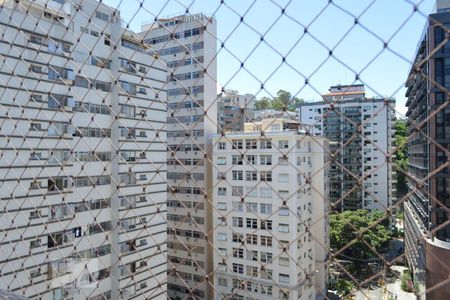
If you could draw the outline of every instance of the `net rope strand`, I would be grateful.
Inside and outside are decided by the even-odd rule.
[[[251,167],[242,172],[242,181],[237,184],[225,178],[230,178],[233,171],[241,171],[239,164],[219,168],[208,154],[217,149],[218,143],[206,144],[196,137],[195,130],[207,122],[219,127],[216,117],[210,113],[221,98],[219,95],[209,102],[192,92],[192,86],[202,85],[205,78],[216,80],[208,71],[214,65],[200,60],[182,38],[175,38],[173,34],[184,31],[182,23],[168,27],[161,20],[175,6],[195,20],[194,6],[199,1],[164,0],[156,11],[148,1],[130,1],[136,7],[127,20],[121,20],[124,31],[136,27],[141,17],[158,23],[163,33],[172,37],[156,46],[144,43],[151,35],[134,36],[154,59],[146,69],[161,66],[167,71],[167,82],[156,87],[152,79],[142,76],[135,87],[144,87],[148,94],[158,95],[175,87],[187,92],[176,97],[181,104],[191,101],[196,104],[198,119],[187,121],[180,112],[181,106],[168,107],[175,102],[169,97],[148,104],[144,109],[133,93],[118,84],[127,77],[119,71],[117,79],[112,70],[103,66],[90,73],[86,67],[92,65],[92,59],[105,58],[106,63],[113,58],[113,51],[96,58],[93,53],[85,56],[81,62],[68,59],[63,64],[54,62],[42,66],[59,75],[60,69],[71,70],[78,76],[88,81],[89,93],[77,93],[69,79],[60,78],[44,85],[39,79],[46,75],[33,70],[33,59],[44,63],[49,55],[39,50],[43,46],[30,43],[30,50],[21,50],[14,42],[21,39],[29,40],[25,22],[15,23],[15,8],[11,12],[9,25],[19,28],[11,40],[5,33],[1,40],[10,48],[0,53],[0,67],[11,71],[8,78],[0,78],[0,136],[7,149],[1,151],[0,160],[5,178],[0,181],[0,188],[11,196],[3,200],[0,244],[10,246],[0,261],[0,289],[11,289],[14,293],[36,297],[46,296],[36,290],[32,271],[38,267],[43,271],[49,262],[30,253],[19,254],[18,244],[29,248],[31,239],[44,242],[47,232],[40,232],[30,225],[24,229],[19,224],[28,218],[28,224],[42,224],[60,229],[48,233],[65,234],[75,227],[86,226],[76,218],[69,221],[65,219],[76,214],[81,204],[92,220],[101,219],[104,208],[91,208],[93,200],[109,200],[112,196],[97,184],[97,176],[108,176],[114,159],[119,161],[120,175],[127,175],[130,181],[140,181],[138,195],[131,195],[126,192],[127,184],[110,177],[110,184],[118,187],[118,199],[125,202],[125,206],[119,205],[119,228],[104,228],[100,222],[98,231],[106,237],[111,230],[119,230],[120,239],[119,248],[111,246],[107,238],[98,241],[96,236],[88,234],[72,241],[73,256],[88,243],[91,251],[110,245],[111,251],[118,255],[117,267],[128,267],[130,251],[135,255],[131,262],[157,282],[152,289],[140,288],[143,281],[135,275],[120,279],[121,286],[134,287],[135,292],[148,299],[167,292],[166,283],[175,283],[188,291],[182,299],[203,299],[196,292],[203,291],[205,283],[218,296],[218,282],[212,282],[221,265],[207,273],[204,261],[193,254],[208,246],[215,256],[224,261],[230,277],[239,280],[239,286],[223,299],[254,298],[253,284],[265,275],[266,285],[272,286],[273,298],[282,297],[290,292],[275,277],[267,275],[271,265],[283,255],[291,264],[297,265],[305,276],[297,284],[308,283],[315,286],[314,272],[324,266],[353,283],[352,294],[357,292],[369,299],[371,295],[365,287],[368,285],[378,285],[378,279],[402,277],[390,268],[397,262],[406,259],[405,252],[388,258],[385,253],[380,253],[370,242],[361,237],[391,218],[415,192],[410,190],[386,207],[379,196],[363,183],[390,164],[396,173],[404,176],[449,218],[450,210],[444,201],[428,191],[426,182],[435,178],[449,167],[448,160],[421,179],[395,165],[395,156],[401,146],[394,143],[387,150],[362,129],[382,113],[402,115],[390,101],[403,87],[402,84],[392,91],[391,97],[382,96],[373,81],[365,81],[363,74],[386,53],[392,54],[398,62],[411,64],[413,73],[448,95],[448,88],[433,79],[423,69],[449,42],[449,29],[435,19],[430,21],[447,33],[433,51],[415,62],[391,45],[413,17],[428,18],[428,12],[420,11],[424,1],[402,0],[412,9],[385,39],[366,23],[366,16],[379,0],[372,0],[356,14],[337,1],[327,1],[308,22],[302,21],[290,10],[294,1],[281,4],[273,0],[265,4],[281,11],[264,31],[253,26],[248,17],[257,10],[258,1],[254,0],[240,10],[229,1],[218,1],[209,17],[217,20],[219,29],[222,21],[219,14],[226,12],[239,21],[224,35],[209,31],[201,20],[197,21],[203,32],[191,41],[193,43],[202,42],[202,35],[206,33],[218,41],[213,62],[228,54],[237,66],[224,81],[220,91],[229,98],[227,90],[244,74],[256,82],[250,89],[257,98],[266,96],[273,99],[278,95],[268,87],[286,67],[298,77],[298,87],[293,87],[291,96],[283,110],[286,117],[287,107],[309,90],[320,96],[325,91],[315,85],[315,79],[331,60],[355,75],[350,84],[363,83],[375,96],[385,99],[384,106],[371,112],[370,117],[356,122],[340,109],[331,109],[321,115],[321,118],[336,116],[355,130],[334,150],[322,147],[322,143],[310,134],[299,139],[302,144],[309,136],[330,160],[310,175],[288,159],[285,167],[296,171],[301,181],[296,190],[282,196],[275,182],[258,179],[245,184],[247,172],[260,170],[257,165],[260,163],[256,155],[256,165],[249,163],[249,156],[254,154],[244,143],[237,153],[243,163]],[[296,200],[298,191],[309,189],[320,198],[327,198],[311,181],[334,164],[355,185],[345,189],[335,202],[326,203],[326,208],[336,208],[357,193],[367,194],[387,212],[380,218],[361,228],[349,222],[346,224],[356,237],[340,249],[331,249],[328,261],[316,262],[311,270],[298,264],[288,249],[309,238],[327,251],[331,245],[321,244],[321,239],[310,232],[309,228],[329,218],[325,214],[313,222],[289,208],[303,232],[279,249],[282,244],[274,221],[270,230],[259,227],[277,215],[279,201],[282,208]],[[230,262],[236,254],[234,250],[222,257],[212,234],[225,228],[232,233],[243,233],[243,241],[234,246],[247,259],[252,256],[253,244],[247,242],[248,236],[264,235],[271,238],[273,247],[261,252],[271,253],[270,261],[250,260],[251,264],[243,263],[243,274],[235,273]],[[358,67],[338,56],[335,50],[358,28],[384,46]],[[44,38],[58,46],[60,41],[75,39],[71,49],[82,48],[87,51],[101,44],[109,25],[97,22],[95,12],[101,11],[103,3],[98,2],[90,15],[80,8],[68,20],[71,21],[79,14],[90,21],[87,24],[75,24],[75,26],[90,25],[98,33],[97,41],[89,46],[82,39],[76,39],[75,30],[69,26],[57,40],[48,35]],[[309,29],[323,18],[327,10],[336,9],[355,22],[331,46]],[[355,142],[368,143],[385,158],[372,164],[370,169],[357,174],[339,159],[340,153],[354,146]],[[241,194],[235,187],[242,186],[241,204],[248,217],[257,221],[257,227],[252,229],[246,227],[246,217],[242,216],[242,229],[235,230],[231,217],[234,209],[219,210],[214,193],[219,186],[234,194]],[[347,252],[358,241],[372,252],[379,268],[366,278],[357,278],[346,265]],[[410,120],[410,128],[417,128],[408,134],[409,140],[420,138],[448,157],[449,150],[422,130],[447,110],[449,99],[435,107],[424,119]],[[135,116],[128,120],[110,106],[105,108],[110,118],[109,128],[101,124],[104,113],[93,111],[83,104],[90,103],[90,97],[106,100],[116,87],[121,98],[128,98],[120,103],[135,110]],[[188,59],[197,64],[202,75],[189,83],[175,76],[181,72],[183,65],[169,67],[168,62],[155,48],[173,47],[174,43],[185,50],[176,57],[179,62]],[[101,137],[97,143],[83,136],[83,130],[72,125],[73,117],[88,114],[87,130],[99,129],[104,137],[107,129],[116,125],[128,132],[136,132],[131,138],[119,138],[119,144],[113,144],[110,138]],[[297,68],[294,52],[308,37],[329,53],[323,59],[318,59],[310,72]],[[80,110],[69,111],[64,108],[48,109],[44,100],[38,103],[33,97],[34,91],[48,87],[48,99],[67,89],[67,95],[81,103]],[[287,50],[270,42],[269,34],[273,34],[282,21],[289,20],[301,29],[292,38],[293,43]],[[79,135],[77,142],[62,137],[56,141],[45,138],[46,129],[35,130],[33,123],[56,125],[66,122]],[[71,152],[69,161],[55,156],[79,148],[91,155],[101,170],[94,175],[83,167],[76,173],[65,167],[68,162],[84,166],[89,163]],[[272,70],[263,75],[252,69],[250,62],[262,47],[269,48],[277,61]],[[40,26],[50,20],[33,14],[32,2],[23,1],[18,8],[27,12],[35,25],[34,32],[50,33],[58,29],[56,20],[50,26]],[[53,196],[43,197],[42,200],[24,201],[30,194],[31,183],[49,180],[55,184]],[[274,199],[270,214],[259,213],[251,207],[259,201],[251,194],[266,187]],[[295,150],[296,144],[286,149],[273,142],[271,166],[264,170],[272,173]],[[260,39],[244,53],[230,43],[245,28]],[[138,262],[149,262],[155,254],[166,260],[168,280],[162,280],[148,263],[138,267]],[[48,166],[45,158],[38,158],[33,171],[26,167],[32,159],[19,154],[29,148],[31,152],[49,152],[48,156],[57,162]],[[204,185],[205,176],[201,179],[194,176],[208,165],[221,174],[209,188]],[[153,185],[167,184],[167,200],[179,206],[154,200],[151,191]],[[163,243],[153,236],[152,226],[161,219],[167,224],[167,241]],[[161,101],[171,121],[161,124],[145,112],[158,108]],[[139,61],[140,51],[116,47],[120,58],[128,62]],[[231,123],[239,122],[242,118],[257,127],[257,122],[248,111],[250,103],[245,103]],[[158,245],[150,255],[138,250],[121,250],[140,246],[136,243],[145,236],[148,245]],[[82,289],[78,292],[90,300],[108,299],[98,286],[85,294]],[[209,232],[201,212],[209,205],[220,220],[213,219]],[[154,160],[152,150],[163,142],[167,149],[167,161]],[[43,251],[46,256],[69,258],[64,248],[58,245]],[[139,195],[146,196],[146,205],[155,206],[155,213],[139,213]],[[449,285],[450,279],[439,282],[421,292],[415,291],[417,297]],[[184,156],[184,144],[195,145],[200,155],[190,157]],[[75,179],[86,178],[91,182],[87,191],[81,192],[75,184]],[[428,231],[433,237],[450,225],[447,219]],[[193,188],[201,201],[190,200],[176,189],[189,188],[193,196]],[[109,91],[102,91],[95,87],[104,78],[112,79]],[[56,194],[63,198],[70,194],[83,202],[64,201],[55,206]],[[105,142],[111,150],[109,161],[98,157]],[[123,230],[122,220],[134,220],[137,230]],[[222,128],[221,140],[231,145],[234,139],[226,132],[229,127]],[[15,260],[26,264],[27,279],[15,268]],[[25,65],[34,85],[22,85],[25,80],[21,69]],[[137,174],[144,163],[149,166],[146,179],[140,180]],[[182,136],[167,138],[167,133],[175,127],[185,134]],[[146,139],[145,146],[136,131],[144,130],[154,137]],[[57,188],[56,181],[66,177],[70,181],[67,188]],[[173,258],[168,254],[174,249],[192,255]],[[322,100],[330,109],[336,106],[337,102],[325,97]],[[103,266],[111,265],[106,257],[94,254]],[[185,224],[189,222],[191,238],[175,233],[187,230]],[[28,121],[31,124],[26,130],[10,127]],[[57,208],[66,207],[69,212],[62,217],[57,217]],[[260,131],[258,139],[270,138],[267,128]],[[46,186],[38,185],[32,192],[48,193]],[[248,276],[246,267],[258,264],[257,271]],[[121,152],[135,152],[134,160],[125,159]],[[195,274],[186,273],[182,266],[197,267]],[[440,257],[430,253],[450,273],[449,267]],[[112,8],[120,11],[126,1],[117,1]],[[206,243],[193,243],[195,231]],[[55,209],[55,217],[45,216],[46,208]],[[118,288],[125,298],[132,289]],[[51,286],[53,278],[43,276],[43,282]],[[32,59],[24,57],[25,51],[32,51]],[[24,93],[29,101],[16,101]],[[179,178],[167,174],[175,172],[185,175]],[[59,243],[53,234],[48,236],[55,244]],[[9,12],[3,3],[0,14]],[[320,290],[318,292],[325,300],[330,298]],[[275,119],[268,123],[268,129],[277,121]],[[177,140],[176,146],[166,140]],[[140,71],[130,65],[136,75]],[[311,128],[322,123],[318,119]],[[31,219],[30,211],[38,214]],[[11,98],[12,102],[4,102],[3,99]],[[134,243],[134,247],[121,241]],[[62,8],[56,14],[63,14]],[[275,288],[282,292],[275,294]]]

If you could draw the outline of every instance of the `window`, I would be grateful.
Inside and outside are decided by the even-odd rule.
[[[260,197],[263,198],[272,198],[272,192],[271,188],[267,187],[260,187]]]
[[[80,87],[88,88],[89,87],[89,83],[88,79],[84,77],[76,76],[75,78],[74,85]]]
[[[272,156],[270,155],[261,155],[260,158],[260,164],[263,165],[272,165]]]
[[[268,285],[262,284],[260,284],[260,288],[261,294],[268,295],[272,295],[273,293],[273,287]],[[269,279],[268,277],[267,279]]]
[[[289,183],[289,174],[279,174],[278,178],[278,182],[281,183]]]
[[[247,276],[254,276],[254,277],[258,276],[258,268],[256,267],[251,266],[247,266]]]
[[[245,189],[246,197],[253,198],[258,197],[258,191],[256,186],[252,186],[254,187],[246,187]]]
[[[39,131],[43,128],[41,128],[41,124],[39,123],[31,123],[30,126],[30,131]]]
[[[217,160],[217,165],[226,165],[226,157],[218,157]]]
[[[270,182],[272,181],[272,173],[271,171],[267,172],[263,171],[265,172],[261,172],[260,177],[261,175],[261,181],[265,181]]]
[[[103,20],[107,22],[109,21],[109,15],[106,13],[100,11],[96,11],[95,17],[96,16],[98,18]]]
[[[261,229],[264,230],[272,230],[272,226],[273,222],[272,220],[261,220]]]
[[[243,164],[242,160],[242,156],[240,155],[232,155],[232,165],[241,165]]]
[[[62,68],[54,66],[50,66],[48,69],[48,79],[51,80],[58,80],[65,79],[74,80],[75,78],[73,70],[69,69]]]
[[[42,275],[41,270],[40,268],[36,268],[38,269],[31,270],[30,273],[30,277],[33,278],[37,277]]]
[[[242,229],[243,225],[243,218],[241,217],[232,217],[232,223],[233,227],[241,227]]]
[[[244,250],[240,248],[233,248],[233,257],[238,258],[244,259],[243,258]]]
[[[223,287],[227,287],[227,280],[228,279],[219,277],[218,280],[218,285]]]
[[[289,145],[288,140],[282,140],[278,141],[279,150],[280,149],[288,149],[289,147]]]
[[[278,215],[281,216],[289,216],[289,209],[285,207],[280,207],[278,211]]]
[[[33,210],[35,211],[30,211],[30,215],[29,218],[32,219],[38,218],[42,216],[42,214],[41,210]]]
[[[233,149],[243,149],[243,144],[242,140],[232,140]]]
[[[225,233],[218,233],[217,238],[218,241],[226,241],[227,239],[227,234]]]
[[[235,201],[233,203],[233,211],[236,212],[242,212],[244,211],[244,207],[243,203]]]
[[[278,193],[281,199],[287,199],[289,196],[289,191],[285,190],[279,190]]]
[[[104,44],[110,46],[111,42],[111,36],[109,34],[105,34],[104,40]]]
[[[272,279],[272,277],[273,271],[269,269],[261,269],[261,274],[260,272],[261,278],[266,279]]]
[[[270,236],[262,236],[260,237],[261,239],[261,246],[265,246],[272,247],[272,237]]]
[[[42,95],[32,94],[30,97],[30,101],[35,102],[43,102],[43,98]]]
[[[222,257],[226,257],[227,255],[227,249],[225,248],[218,248],[219,255]]]
[[[281,232],[285,233],[289,233],[289,226],[288,224],[284,224],[280,223],[278,226],[278,231]]]
[[[289,266],[289,258],[287,257],[281,257],[280,255],[279,260],[279,265],[282,266]]]
[[[251,244],[256,245],[258,244],[258,236],[253,234],[246,234],[246,240],[247,244]]]
[[[284,283],[289,284],[289,275],[285,274],[281,274],[280,272],[279,277],[279,281],[280,283]]]
[[[257,229],[258,228],[257,226],[258,222],[257,219],[250,218],[246,218],[246,227],[249,228]]]
[[[68,187],[68,181],[70,181],[66,178],[55,178],[55,177],[51,179],[48,179],[48,181],[47,185],[48,191],[60,191]]]
[[[258,251],[248,250],[246,252],[246,259],[250,261],[258,261]]]
[[[280,131],[281,129],[281,125],[279,124],[275,124],[271,125],[271,130],[274,131]]]
[[[30,160],[38,160],[42,159],[42,153],[40,152],[31,152],[30,155]]]
[[[232,241],[234,242],[241,243],[243,240],[243,236],[242,234],[234,233],[233,233],[232,237]]]
[[[242,286],[241,281],[238,279],[233,278],[233,289],[240,289]],[[241,300],[243,300],[243,296],[242,299],[238,299]],[[237,300],[237,298],[235,299]],[[233,300],[235,300],[234,298]]]
[[[43,69],[41,65],[31,65],[30,67],[30,71],[34,72],[35,73],[43,73]]]
[[[449,87],[450,85],[450,58],[445,58],[441,59],[441,58],[435,60],[436,77],[436,81],[445,87]]]
[[[30,42],[33,43],[42,45],[46,44],[44,42],[44,37],[35,35],[31,35],[30,38]]]
[[[246,171],[246,181],[257,181],[257,171]]]
[[[273,257],[272,253],[268,252],[261,252],[261,262],[271,263],[269,262],[271,262]]]
[[[41,246],[41,239],[37,239],[35,240],[31,240],[30,243],[30,249],[36,248]]]
[[[246,203],[246,211],[248,212],[252,212],[257,213],[257,203],[256,203],[248,202],[250,203]]]
[[[272,147],[271,140],[267,139],[263,139],[265,140],[261,140],[260,143],[260,149],[271,149]]]
[[[48,248],[52,248],[56,246],[63,245],[64,235],[63,233],[52,233],[47,236],[47,244]]]
[[[226,210],[227,208],[227,206],[225,202],[218,202],[217,207],[218,210]]]
[[[272,204],[265,204],[261,203],[260,206],[260,212],[263,214],[272,214]]]
[[[40,181],[33,181],[31,182],[30,183],[30,189],[38,189],[42,188],[42,182]]]
[[[242,264],[237,264],[233,263],[233,272],[236,273],[243,274],[243,268],[244,268]]]
[[[247,164],[252,165],[256,165],[256,155],[246,155],[246,158]]]
[[[227,194],[226,187],[219,187],[218,190],[218,195],[225,195]]]
[[[232,178],[233,180],[237,180],[242,181],[243,179],[243,171],[239,171],[233,170],[232,173]]]
[[[136,95],[136,89],[137,91],[136,84],[128,82],[123,81],[119,81],[120,86],[127,94]]]
[[[255,139],[248,139],[250,140],[246,140],[246,149],[257,149],[257,140]]]
[[[226,142],[219,142],[218,145],[218,150],[226,150]]]

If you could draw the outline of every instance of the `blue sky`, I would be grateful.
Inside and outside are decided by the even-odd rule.
[[[143,8],[140,10],[140,0],[105,0],[104,2],[115,7],[119,6],[123,19],[128,22],[132,30],[139,31],[141,24],[151,22],[156,16],[166,17],[184,13],[187,7],[192,14],[202,12],[209,15],[214,15],[217,20],[219,40],[225,41],[225,49],[220,50],[218,57],[218,82],[227,88],[236,89],[243,93],[256,94],[258,98],[270,94],[275,95],[279,89],[285,89],[307,101],[320,100],[320,94],[326,93],[330,85],[353,83],[357,72],[365,85],[368,96],[391,96],[397,98],[397,111],[405,113],[404,83],[425,23],[425,15],[431,12],[435,0],[333,0],[331,4],[326,0],[224,0],[222,4],[220,0],[159,0],[143,1]],[[413,4],[418,4],[419,11],[413,12]],[[261,91],[259,82],[264,82],[265,90]],[[282,16],[280,7],[285,7],[285,14]],[[306,35],[303,25],[309,27]],[[388,48],[384,49],[384,42],[388,42]],[[282,63],[282,56],[286,56],[286,62]],[[356,26],[354,16],[359,18]],[[240,67],[243,60],[245,69]],[[264,34],[264,42],[259,41]],[[305,76],[309,84],[305,85]],[[240,22],[243,15],[245,22]],[[331,49],[333,56],[328,56]]]

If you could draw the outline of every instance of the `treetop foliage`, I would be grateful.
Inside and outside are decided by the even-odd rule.
[[[258,110],[269,109],[273,109],[283,111],[295,111],[298,104],[303,103],[303,99],[300,99],[292,96],[290,92],[283,90],[279,90],[274,98],[263,97],[255,103],[255,109]]]

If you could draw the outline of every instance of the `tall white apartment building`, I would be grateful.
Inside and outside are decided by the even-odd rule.
[[[339,85],[331,87],[328,94],[323,95],[324,100],[319,102],[308,102],[300,104],[297,110],[300,122],[304,126],[314,135],[326,137],[330,142],[330,149],[335,155],[335,160],[331,161],[330,178],[330,201],[335,204],[335,209],[340,210],[352,209],[385,210],[395,202],[395,183],[393,177],[392,162],[385,157],[392,152],[395,132],[393,125],[395,100],[376,98],[366,98],[364,85],[356,85]]]
[[[119,11],[93,0],[35,0],[1,1],[0,18],[0,124],[0,288],[34,299],[166,299],[166,132],[166,95],[164,88],[167,79],[165,68],[142,43],[139,37],[121,26]]]
[[[217,116],[216,101],[217,95],[216,68],[216,21],[212,18],[200,14],[196,15],[186,15],[165,19],[160,19],[156,22],[142,27],[141,36],[159,55],[169,69],[166,88],[168,97],[168,114],[167,133],[168,153],[167,157],[168,171],[168,297],[174,299],[210,299],[212,283],[211,275],[212,259],[208,235],[210,236],[211,212],[211,197],[210,193],[211,179],[211,142],[208,137],[217,132],[216,120]]]
[[[324,299],[328,273],[327,265],[329,246],[328,216],[327,139],[310,136],[298,130],[298,122],[280,119],[265,119],[260,122],[247,124],[245,132],[216,135],[213,139],[214,145],[213,160],[216,167],[213,172],[214,186],[214,265],[215,299],[221,299],[226,296],[232,299]]]

